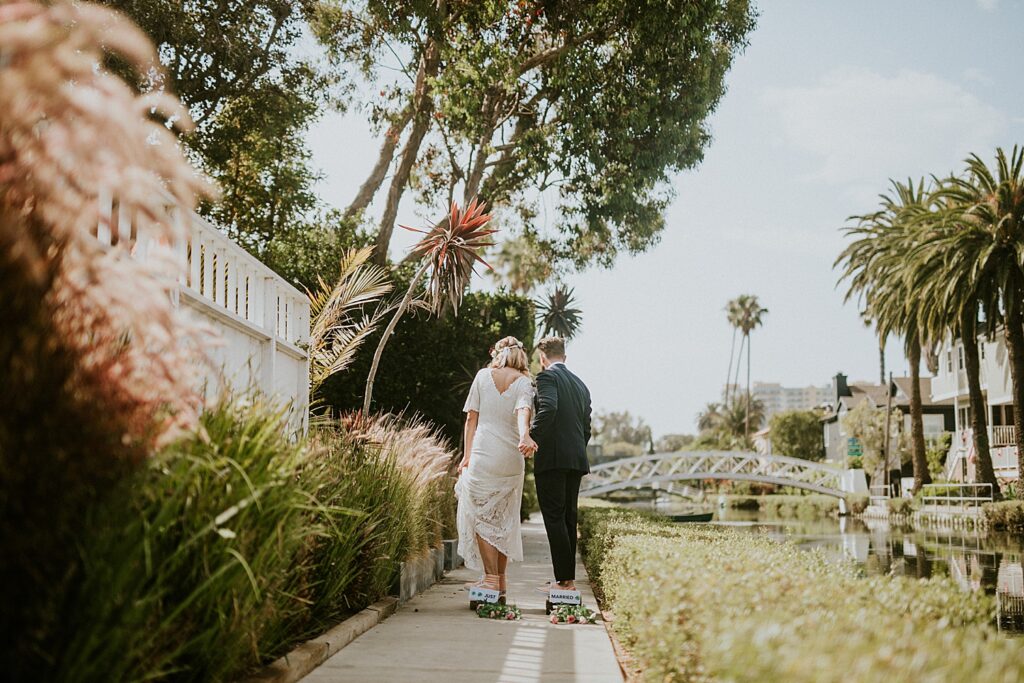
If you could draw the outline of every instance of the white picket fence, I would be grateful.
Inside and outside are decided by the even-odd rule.
[[[212,363],[206,372],[204,388],[208,395],[230,388],[239,391],[256,389],[281,404],[291,407],[293,427],[306,429],[309,401],[309,358],[306,348],[310,327],[310,306],[306,296],[196,213],[177,209],[169,200],[168,211],[187,237],[184,243],[170,247],[186,265],[176,296],[177,303],[219,333],[222,342],[207,350]],[[167,245],[153,245],[140,238],[133,217],[110,196],[102,197],[97,236],[103,244],[115,244],[131,239],[133,256],[145,259],[153,248],[167,249]]]

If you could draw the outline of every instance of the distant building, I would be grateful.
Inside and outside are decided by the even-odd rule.
[[[832,402],[834,395],[833,388],[829,386],[786,387],[779,383],[755,382],[751,389],[751,396],[763,404],[766,423],[775,414],[795,410],[809,410],[821,407]],[[745,396],[745,388],[732,385],[729,389],[730,394],[738,397]]]
[[[886,385],[863,383],[850,383],[844,374],[840,373],[834,377],[833,388],[834,394],[830,401],[829,410],[822,419],[825,460],[835,462],[844,463],[852,448],[849,436],[842,425],[842,418],[850,410],[865,402],[876,408],[886,408],[887,401]],[[952,399],[934,400],[932,394],[932,378],[925,377],[920,379],[924,432],[926,438],[934,438],[945,432],[953,432],[955,428],[955,413]],[[912,385],[909,377],[893,378],[888,388],[892,395],[891,406],[898,409],[904,414],[904,430],[910,431],[910,394]]]

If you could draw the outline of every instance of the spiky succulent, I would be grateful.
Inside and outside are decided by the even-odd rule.
[[[535,302],[538,311],[542,335],[554,335],[567,339],[573,338],[578,332],[582,323],[582,312],[576,305],[574,290],[563,285],[559,285],[542,300]]]
[[[485,204],[474,198],[463,211],[453,200],[448,217],[428,230],[400,226],[425,235],[410,252],[411,258],[429,264],[431,275],[428,286],[429,301],[435,313],[439,313],[448,304],[456,314],[477,262],[491,268],[480,254],[485,248],[495,245],[489,237],[498,231],[486,228],[492,217],[491,213],[485,213]]]

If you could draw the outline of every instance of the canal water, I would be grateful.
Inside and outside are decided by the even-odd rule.
[[[895,525],[883,520],[840,518],[770,518],[756,511],[718,509],[712,523],[792,542],[804,549],[819,548],[829,554],[854,561],[871,574],[895,574],[913,577],[950,576],[961,590],[984,592],[996,598],[996,608],[992,621],[1005,634],[1019,636],[1024,634],[1024,537],[998,533],[986,533],[961,530],[916,530],[912,527]],[[671,514],[671,510],[659,509],[660,512]]]

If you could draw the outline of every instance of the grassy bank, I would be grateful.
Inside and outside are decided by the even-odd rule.
[[[730,509],[747,510],[757,510],[764,514],[782,518],[810,518],[826,516],[835,516],[839,514],[839,499],[832,496],[817,494],[796,495],[790,494],[771,494],[759,496],[743,496],[731,495],[726,497],[726,504]],[[852,513],[862,512],[867,503],[867,496],[850,495],[847,500]]]
[[[947,579],[914,580],[900,577],[863,577],[852,564],[830,563],[819,553],[801,551],[792,545],[728,529],[695,525],[674,525],[640,512],[603,508],[581,509],[581,548],[590,576],[598,581],[607,607],[615,611],[614,629],[642,666],[646,680],[671,681],[709,680],[823,682],[859,680],[989,681],[1010,683],[1024,676],[1018,643],[1002,639],[989,624],[993,607],[988,597],[965,593]]]
[[[315,425],[307,440],[289,439],[281,417],[262,406],[226,404],[202,417],[202,431],[157,453],[101,504],[84,512],[89,518],[76,546],[77,561],[50,615],[38,614],[37,623],[23,624],[39,646],[32,664],[33,680],[68,681],[152,680],[230,681],[387,594],[397,574],[399,561],[438,543],[444,531],[453,535],[453,501],[447,473],[450,456],[445,445],[426,427],[389,418]]]

